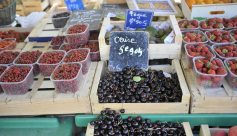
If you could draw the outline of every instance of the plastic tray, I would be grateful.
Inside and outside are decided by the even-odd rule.
[[[222,45],[218,44],[214,44],[213,46],[212,44],[212,49],[215,53],[217,57],[221,59],[223,61],[228,58],[235,58],[233,57],[223,57],[218,54],[215,50],[214,48],[217,47],[227,46],[231,44],[220,44]],[[237,46],[236,43],[235,46]]]
[[[64,42],[64,40],[62,44],[56,45],[51,45],[52,39],[49,44],[52,48],[54,50],[58,50],[60,47]],[[55,37],[54,36],[54,38],[55,38]],[[65,39],[65,38],[64,37],[64,39]]]
[[[193,59],[194,57],[189,55],[186,48],[187,45],[194,45],[195,47],[199,45],[197,44],[186,44],[184,45],[185,51],[185,58],[186,62],[188,65],[189,69],[193,69]],[[210,46],[211,45],[206,44],[205,45],[214,56],[213,58],[217,57],[216,56],[214,52]],[[205,57],[200,56],[200,57],[205,58]]]
[[[200,29],[200,25],[199,24],[200,24],[198,20],[194,19],[190,20],[187,21],[190,21],[194,20],[198,21],[198,26],[197,28],[180,28],[181,31],[196,30],[199,30]],[[178,25],[180,21],[186,20],[188,19],[180,19],[182,20],[178,20]]]
[[[232,30],[233,29],[237,29],[237,25],[236,27],[225,27],[225,29]],[[230,18],[227,19],[233,19],[234,17]],[[232,0],[234,1],[236,0]],[[236,15],[235,17],[237,17]],[[234,3],[234,2],[233,1],[233,3]]]
[[[207,35],[206,32],[208,32],[213,33],[210,31],[206,31],[205,34],[207,38],[209,43],[211,44],[209,45],[219,44],[219,45],[223,44],[221,45],[226,44],[235,43],[235,41],[226,43],[215,43],[210,40]],[[230,35],[228,35],[232,38],[234,38]]]
[[[78,70],[77,76],[72,79],[62,80],[64,79],[60,80],[54,80],[53,77],[54,75],[53,74],[54,72],[51,74],[50,79],[52,81],[53,81],[55,88],[57,93],[66,93],[70,92],[75,93],[78,91],[79,91],[80,86],[83,78],[82,75],[82,64],[79,62],[73,62],[71,63],[67,63],[65,64],[71,65],[71,64],[75,64],[80,67],[79,72]],[[61,64],[57,66],[54,71],[57,69],[63,64]],[[64,64],[66,63],[62,63]]]
[[[228,63],[226,62],[232,60],[237,59],[237,57],[232,57],[234,58],[229,58],[225,59],[224,63],[226,67],[228,72],[227,79],[228,82],[232,89],[237,90],[237,75],[233,74],[226,63]]]
[[[55,28],[63,28],[66,24],[71,15],[72,12],[70,11],[59,11],[61,12],[56,12],[52,14],[51,19],[53,24]],[[63,13],[66,12],[70,14],[70,15],[66,17],[54,18],[52,17],[57,14]]]
[[[41,55],[37,61],[38,66],[39,65],[41,73],[43,76],[50,76],[53,71],[54,71],[55,67],[61,63],[62,63],[63,60],[66,54],[66,52],[62,50],[47,50],[49,51],[44,51],[42,55],[41,53]],[[42,57],[44,53],[46,53],[47,52],[60,52],[64,53],[64,56],[60,62],[55,64],[44,64],[40,63]]]
[[[81,63],[83,67],[82,68],[82,73],[84,74],[88,73],[90,67],[91,61],[90,55],[89,56],[88,54],[90,54],[90,50],[91,49],[85,48],[82,48],[78,49],[70,50],[69,53],[68,51],[65,57],[63,58],[65,59],[67,55],[71,53],[76,50],[88,50],[88,53],[86,58],[85,60],[79,62]],[[70,62],[66,62],[62,61],[65,63],[72,63]]]
[[[83,45],[87,43],[90,35],[89,30],[89,24],[85,23],[84,22],[83,24],[85,24],[87,27],[85,31],[81,33],[71,34],[67,34],[68,29],[74,25],[69,26],[65,32],[65,34],[69,44],[72,45],[78,45],[83,44]],[[81,25],[83,25],[81,24],[83,23],[78,23]]]
[[[205,74],[201,73],[198,71],[197,70],[195,65],[195,61],[198,59],[205,59],[201,57],[195,57],[193,60],[194,65],[193,68],[193,72],[196,86],[207,88],[218,88],[222,86],[224,79],[224,78],[227,74],[227,73],[224,75],[219,75]],[[217,82],[213,82],[214,77],[215,78],[220,81]],[[221,62],[223,61],[217,58],[213,58],[215,59],[213,60],[218,59],[223,65],[224,66],[223,62]]]
[[[75,49],[78,49],[80,47],[76,45],[77,46],[72,46],[67,43],[63,43],[60,47],[60,48],[58,49],[63,50],[67,52],[71,50],[72,50],[74,49],[66,50],[63,49],[65,45],[69,45],[71,47],[78,47]]]
[[[233,31],[237,30],[237,28],[232,30],[229,30],[230,33],[235,32]],[[237,39],[235,39],[235,40],[237,44]],[[234,38],[232,35],[231,36]]]
[[[98,52],[90,52],[90,55],[91,61],[100,61],[100,51],[96,51]],[[90,42],[97,42],[98,43],[98,41],[92,40],[87,41]],[[82,46],[79,47],[83,49],[83,44]],[[98,46],[99,46],[100,45],[98,45]]]
[[[4,48],[0,48],[0,52],[4,50],[14,50],[16,46],[16,39],[14,38],[8,38],[4,39],[1,39],[1,41],[15,40],[13,42],[6,47]]]
[[[225,28],[223,24],[221,23],[222,24],[222,28],[218,28],[208,29],[201,29],[203,28],[199,25],[201,31],[205,32],[206,31],[213,31],[217,29],[222,30]],[[202,22],[203,22],[202,20],[199,24]]]
[[[38,51],[36,50],[24,50],[26,51],[22,51],[17,57],[14,61],[13,64],[16,65],[32,65],[33,67],[33,75],[36,76],[39,74],[40,74],[40,69],[38,64],[37,63],[37,59],[35,63],[29,64],[18,64],[16,63],[18,59],[24,52],[31,51]],[[39,50],[39,52],[43,53],[44,52]],[[40,57],[42,54],[39,56]]]
[[[16,11],[16,0],[13,0],[15,1],[8,6],[8,7],[1,9],[0,10],[0,26],[7,25],[11,24],[15,19]]]
[[[0,67],[4,67],[6,69],[4,71],[9,67],[6,65],[0,64]],[[0,84],[0,94],[4,92]],[[4,72],[2,74],[0,74],[0,78],[1,76]]]
[[[207,43],[208,42],[208,38],[202,31],[198,30],[191,30],[187,31],[182,31],[182,34],[184,34],[188,32],[192,33],[201,34],[203,36],[205,36],[206,40],[205,42],[195,42],[198,43]],[[183,38],[182,39],[183,43],[186,44],[191,44],[186,42],[185,42]]]
[[[5,50],[1,52],[0,51],[0,55],[4,52],[19,52],[19,55],[17,56],[16,57],[12,62],[13,63],[9,63],[5,65],[13,65],[14,60],[20,55],[21,51],[19,50]]]
[[[5,72],[1,75],[0,80],[0,84],[2,87],[5,93],[9,95],[22,95],[27,93],[34,81],[33,74],[33,67],[30,65],[17,65],[14,67],[30,67],[31,69],[30,71],[25,78],[25,79],[20,82],[1,82],[2,75],[3,77],[5,73]],[[7,69],[9,69],[13,66],[11,66]]]

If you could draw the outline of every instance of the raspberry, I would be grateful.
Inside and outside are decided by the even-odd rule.
[[[20,53],[21,52],[15,51],[4,51],[0,53],[0,64],[9,64],[13,63],[13,62],[15,59]]]

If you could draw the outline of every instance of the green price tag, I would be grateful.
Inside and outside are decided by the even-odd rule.
[[[123,15],[116,15],[116,18],[125,19],[125,16]]]

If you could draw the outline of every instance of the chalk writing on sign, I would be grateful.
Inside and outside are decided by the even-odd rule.
[[[78,10],[85,10],[84,4],[83,4],[82,0],[64,0],[67,6],[67,9],[71,11]]]
[[[126,10],[125,25],[125,30],[134,30],[138,28],[144,29],[148,26],[150,26],[153,18],[153,15],[154,13],[150,11],[146,11],[134,10]]]

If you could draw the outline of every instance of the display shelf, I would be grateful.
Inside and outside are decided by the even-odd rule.
[[[237,101],[236,90],[232,90],[229,84],[226,79],[224,79],[223,86],[224,87],[212,89],[206,89],[203,87],[197,87],[195,84],[193,73],[192,69],[189,69],[185,59],[181,59],[181,63],[188,86],[191,94],[190,109],[190,113],[237,113],[237,110],[236,106]]]
[[[84,113],[88,114],[91,113],[91,109],[89,96],[93,80],[97,65],[97,62],[92,62],[90,66],[89,72],[85,75],[83,77],[82,83],[80,89],[75,93],[57,94],[52,81],[50,81],[49,77],[45,77],[40,74],[34,78],[34,82],[31,87],[28,93],[21,95],[12,95],[0,94],[0,116],[23,115],[31,115],[54,114],[63,114]],[[50,50],[49,46],[49,42],[45,43],[29,42],[23,50],[27,50],[31,49],[38,50],[42,50],[44,51],[48,49]]]
[[[99,82],[99,81],[104,75],[108,70],[108,68],[105,62],[101,61],[98,64],[95,76],[93,83],[91,94],[90,93],[91,105],[93,114],[100,114],[100,111],[106,108],[111,108],[117,111],[118,113],[120,109],[125,109],[125,114],[158,114],[160,113],[165,114],[182,113],[186,113],[186,115],[189,111],[189,107],[190,95],[184,76],[180,65],[179,60],[175,59],[172,61],[172,65],[163,65],[149,66],[149,68],[156,70],[163,70],[163,71],[168,73],[172,73],[176,72],[178,75],[179,80],[183,95],[182,98],[181,102],[175,103],[176,102],[160,103],[99,103],[98,99],[97,90]]]
[[[169,44],[162,43],[160,44],[149,44],[149,59],[159,59],[163,58],[176,59],[180,59],[181,57],[181,51],[182,39],[182,35],[175,17],[174,15],[169,15],[171,22],[175,35],[174,42]],[[110,18],[104,18],[104,19],[99,36],[99,44],[101,59],[102,61],[109,60],[110,45],[107,45],[105,39],[106,30],[109,25],[116,25],[122,27],[120,28],[124,28],[124,25],[125,21],[110,21]],[[163,22],[152,22],[152,26],[156,24],[160,24]]]
[[[58,135],[68,136],[75,135],[74,118],[70,117],[60,118],[46,118],[40,117],[42,118],[1,118],[0,121],[0,135],[3,136],[33,136],[31,135],[39,136],[37,135],[46,136],[60,136]]]

